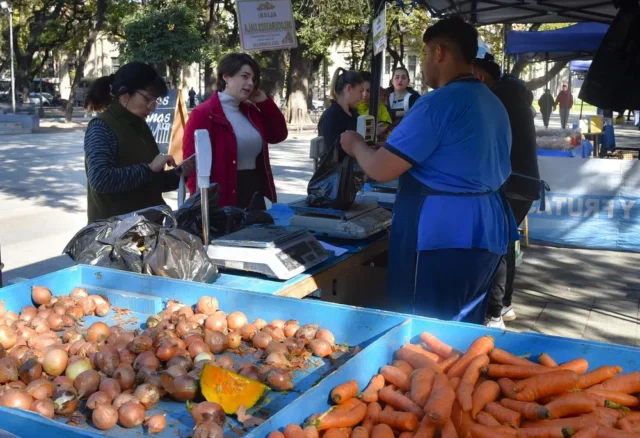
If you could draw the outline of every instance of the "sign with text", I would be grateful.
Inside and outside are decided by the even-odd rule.
[[[373,33],[374,55],[377,55],[385,50],[387,46],[386,23],[386,10],[384,10],[373,20]]]
[[[292,9],[291,0],[236,0],[236,7],[240,34],[241,46],[244,51],[264,51],[295,48],[297,44],[296,32]]]
[[[146,120],[158,145],[161,153],[167,153],[173,156],[178,164],[182,159],[182,138],[187,118],[187,108],[182,94],[179,90],[171,89],[166,96],[158,99],[158,106],[154,112],[147,116]]]

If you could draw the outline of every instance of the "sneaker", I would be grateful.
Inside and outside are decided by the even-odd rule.
[[[496,328],[504,330],[506,327],[501,317],[487,317],[484,322],[484,326],[491,328]]]
[[[512,321],[516,319],[516,314],[514,310],[511,305],[502,309],[502,320],[507,322]]]

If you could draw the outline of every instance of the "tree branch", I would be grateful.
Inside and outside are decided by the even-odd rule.
[[[542,87],[549,82],[550,79],[554,77],[559,73],[567,66],[568,62],[564,61],[565,62],[555,62],[548,72],[541,76],[533,79],[525,84],[528,90],[535,90]]]

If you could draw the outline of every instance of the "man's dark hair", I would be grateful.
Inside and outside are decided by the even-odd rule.
[[[359,74],[363,81],[366,82],[372,82],[372,76],[370,72],[368,71],[360,71]]]
[[[250,67],[254,74],[254,78],[253,79],[255,88],[259,88],[261,71],[259,64],[249,55],[244,53],[232,53],[225,56],[219,63],[217,69],[217,77],[216,86],[218,91],[223,91],[226,87],[226,83],[223,77],[224,75],[233,76],[235,75],[246,65]]]
[[[499,65],[494,61],[494,56],[486,52],[483,58],[476,58],[472,61],[474,66],[483,70],[489,74],[493,79],[494,81],[498,81],[501,76],[501,69]]]
[[[450,17],[441,20],[428,28],[423,35],[423,42],[427,44],[432,42],[446,46],[451,50],[458,54],[459,57],[469,64],[476,58],[478,49],[478,32],[472,25],[466,22],[461,17]]]

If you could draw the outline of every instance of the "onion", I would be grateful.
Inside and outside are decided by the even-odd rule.
[[[297,320],[290,320],[285,323],[285,324],[283,329],[284,333],[287,338],[294,336],[296,332],[297,332],[299,328],[299,324]]]
[[[253,324],[246,324],[240,329],[240,333],[244,341],[250,341],[255,335],[257,331],[257,330]]]
[[[311,341],[309,346],[313,354],[316,356],[323,358],[331,354],[332,352],[332,347],[327,341],[319,339],[314,339],[316,340]]]
[[[286,371],[277,369],[273,369],[266,373],[265,378],[265,383],[270,387],[275,390],[280,391],[284,391],[289,390],[293,388],[293,383],[289,375]]]
[[[37,309],[33,306],[27,306],[23,308],[22,309],[20,315],[20,320],[24,321],[29,322],[34,319],[37,315]]]
[[[287,349],[287,353],[294,355],[301,355],[305,350],[305,341],[301,339],[295,338],[287,338],[283,344]]]
[[[56,392],[59,388],[66,387],[75,388],[73,385],[73,381],[69,378],[65,376],[57,376],[53,381],[55,388]]]
[[[193,378],[187,375],[183,375],[178,377],[173,380],[172,384],[167,387],[167,385],[163,385],[165,390],[171,395],[171,397],[178,401],[184,401],[193,400],[197,394],[198,386],[197,381]]]
[[[64,325],[63,320],[61,315],[55,314],[51,314],[46,320],[51,330],[55,331],[59,331],[63,329]]]
[[[309,342],[314,339],[318,331],[319,325],[315,324],[309,324],[303,326],[296,332],[295,337],[301,339],[306,340],[304,341]]]
[[[99,391],[92,394],[87,401],[86,406],[89,409],[95,409],[98,404],[111,404],[112,400],[111,396],[105,392]]]
[[[58,306],[54,307],[54,313],[52,314],[60,316],[66,314],[67,310],[67,309],[61,306]]]
[[[207,420],[197,424],[194,430],[193,434],[193,438],[223,438],[224,434],[223,430],[220,425],[208,418]]]
[[[39,379],[32,382],[26,387],[26,391],[33,399],[37,400],[41,400],[50,398],[53,396],[54,392],[53,384],[45,379]]]
[[[49,303],[51,299],[52,295],[51,291],[47,288],[42,286],[32,286],[31,290],[31,294],[32,300],[35,304],[42,305]]]
[[[37,336],[28,340],[28,344],[31,348],[35,350],[42,351],[51,346],[56,345],[60,345],[62,341],[58,338],[53,338],[46,336]]]
[[[162,432],[166,427],[166,418],[165,414],[158,414],[147,418],[146,417],[145,424],[147,427],[148,433],[151,434]]]
[[[184,318],[186,320],[195,315],[195,313],[191,307],[189,306],[185,306],[181,308],[180,308],[177,313],[178,317]]]
[[[119,418],[119,411],[114,407],[108,404],[98,404],[93,411],[91,417],[93,425],[97,428],[101,430],[107,430],[112,428],[116,425]]]
[[[136,359],[136,355],[126,348],[119,351],[119,359],[121,364],[124,363],[130,364],[132,365]]]
[[[102,317],[107,316],[111,309],[110,305],[108,304],[97,304],[96,306],[95,313],[97,316]]]
[[[95,305],[102,304],[109,304],[109,303],[106,299],[106,298],[100,295],[90,295],[90,298],[97,304]]]
[[[186,370],[190,370],[193,366],[193,362],[190,358],[183,356],[174,356],[172,359],[167,362],[167,367],[176,366],[180,366]]]
[[[123,393],[114,398],[113,401],[112,405],[117,409],[118,409],[125,404],[131,401],[134,401],[135,403],[139,403],[138,399],[134,397],[132,392],[126,392],[128,393]]]
[[[76,355],[82,346],[83,346],[88,343],[87,342],[83,340],[80,340],[73,342],[69,349],[68,353],[72,355]]]
[[[212,420],[219,425],[223,425],[226,419],[226,415],[221,405],[217,403],[205,401],[191,406],[190,412],[193,419],[196,424],[201,422],[208,418]]]
[[[291,364],[284,354],[280,353],[270,353],[265,360],[265,364],[272,365],[279,368],[286,368],[291,366]]]
[[[6,325],[2,325],[0,328],[0,344],[5,350],[9,350],[16,344],[17,340],[17,335],[15,331],[10,327]]]
[[[5,318],[12,321],[13,322],[18,320],[19,318],[19,316],[14,312],[13,312],[9,311],[11,312],[7,312],[4,314],[4,318]]]
[[[189,350],[190,357],[194,358],[198,356],[199,354],[204,353],[210,353],[210,347],[203,341],[198,340],[193,342],[190,344],[188,352]]]
[[[166,369],[164,372],[169,375],[173,378],[175,378],[179,376],[187,374],[187,370],[183,368],[184,367],[178,365],[174,365]]]
[[[210,361],[215,359],[213,355],[211,353],[205,352],[203,352],[199,354],[194,358],[194,363],[201,362],[199,361],[205,360]]]
[[[29,359],[20,367],[19,372],[19,376],[20,380],[27,384],[40,378],[42,374],[42,365],[35,359]]]
[[[170,315],[177,311],[185,305],[175,300],[169,300],[167,303],[166,309],[165,310],[165,314]]]
[[[248,323],[248,319],[244,313],[235,311],[227,316],[227,324],[229,329],[234,330],[240,329],[243,326]]]
[[[232,357],[228,356],[219,356],[216,361],[217,365],[222,368],[224,369],[231,370],[232,372],[234,365],[234,361]]]
[[[99,387],[99,391],[105,392],[113,398],[117,397],[121,393],[121,389],[119,384],[117,380],[110,378],[106,378],[100,383]]]
[[[18,372],[18,362],[14,359],[10,357],[7,357],[0,359],[0,384],[11,382],[18,380],[19,375]]]
[[[41,333],[46,332],[50,330],[50,328],[46,320],[47,319],[40,316],[36,316],[31,322],[31,326],[34,330],[35,328],[36,333]]]
[[[239,373],[244,376],[250,378],[254,380],[259,381],[261,380],[261,375],[260,371],[257,367],[252,364],[248,364],[250,365],[241,368]]]
[[[87,297],[80,299],[78,302],[78,307],[80,307],[85,315],[93,315],[95,312],[96,306],[95,301],[88,297]]]
[[[44,416],[45,418],[53,419],[55,414],[54,409],[54,402],[50,399],[44,399],[42,400],[34,400],[30,406],[30,410]]]
[[[74,298],[81,298],[88,297],[89,295],[85,288],[75,287],[70,294],[71,297]]]
[[[284,334],[284,330],[281,328],[276,328],[266,327],[261,331],[270,335],[274,341],[281,342],[283,342],[286,338]]]
[[[205,341],[209,348],[212,353],[217,354],[224,352],[227,348],[229,343],[226,335],[219,331],[205,331]]]
[[[146,323],[146,327],[149,328],[155,328],[161,320],[157,315],[152,315],[147,319]]]
[[[65,416],[71,414],[77,410],[79,404],[78,399],[75,393],[68,389],[60,389],[55,392],[53,397],[54,411],[57,415],[61,415]]]
[[[65,374],[68,377],[74,382],[78,376],[85,371],[93,369],[91,363],[88,359],[84,358],[79,359],[74,361],[67,367]]]
[[[78,392],[78,397],[81,399],[91,395],[96,392],[97,392],[100,384],[100,375],[97,371],[93,370],[87,370],[78,375],[74,382],[74,386]]]
[[[84,340],[84,337],[79,333],[74,330],[67,330],[63,332],[62,338],[65,343],[69,343],[72,344],[80,340]]]
[[[27,339],[35,337],[37,334],[36,330],[33,329],[28,327],[16,327],[15,330],[16,336],[19,338],[23,338]],[[17,338],[16,340],[16,345],[17,343]]]
[[[115,346],[107,345],[99,350],[96,358],[96,362],[97,368],[104,372],[108,376],[112,376],[116,369],[120,363],[120,357]]]
[[[68,361],[68,356],[66,352],[58,348],[54,348],[47,353],[45,355],[42,363],[44,371],[50,376],[59,376],[65,371]]]
[[[331,331],[330,331],[326,329],[320,329],[316,334],[315,339],[323,340],[329,343],[332,347],[335,346],[335,338]]]
[[[153,351],[146,351],[138,355],[138,356],[134,362],[133,367],[134,365],[134,370],[138,371],[143,367],[147,367],[156,370],[160,367],[160,362],[155,355]]]
[[[272,329],[280,328],[280,329],[284,328],[285,324],[286,324],[284,320],[279,319],[275,319],[269,323],[269,327]]]
[[[27,385],[23,382],[19,380],[18,381],[10,382],[5,385],[5,389],[26,389]]]
[[[263,319],[262,318],[258,318],[252,323],[254,326],[258,331],[263,329],[263,328],[267,326],[267,322]]]
[[[171,359],[175,354],[175,347],[171,346],[160,346],[156,351],[156,357],[160,360],[164,362],[165,362]]]
[[[219,305],[218,300],[214,297],[204,296],[199,299],[197,303],[196,308],[197,313],[208,315],[212,315],[219,309]]]
[[[141,335],[143,336],[138,336],[133,339],[127,346],[130,351],[136,354],[139,354],[149,350],[152,348],[153,340],[148,336]]]
[[[224,314],[220,312],[216,312],[207,318],[205,322],[205,329],[210,330],[215,330],[223,332],[227,329],[228,325],[227,322],[227,318]]]
[[[104,342],[108,338],[110,334],[109,328],[106,323],[100,322],[96,322],[89,327],[86,337],[87,341],[92,342]]]
[[[0,406],[29,410],[34,399],[25,390],[15,389],[9,389],[4,392],[0,398]]]
[[[263,332],[259,332],[255,334],[255,335],[252,339],[252,340],[254,347],[261,349],[266,349],[269,344],[272,340],[271,336],[268,334]]]
[[[3,299],[1,302],[0,300],[0,316],[2,316],[6,313],[5,302]]]
[[[287,347],[281,343],[276,341],[272,341],[267,345],[266,352],[267,354],[276,353],[281,353],[285,354],[288,353]]]
[[[119,384],[122,391],[129,389],[133,387],[135,383],[135,373],[133,369],[125,366],[119,366],[113,374],[113,377]]]
[[[133,401],[129,401],[123,405],[118,409],[118,413],[119,421],[122,426],[126,428],[132,428],[138,426],[142,424],[144,420],[145,411],[145,407],[141,404],[137,402]]]
[[[242,337],[238,332],[230,332],[227,336],[227,343],[229,348],[237,348],[241,345]]]
[[[159,388],[154,385],[147,383],[141,385],[136,388],[133,395],[144,405],[146,409],[150,409],[154,407],[158,402],[160,398],[160,392]]]

